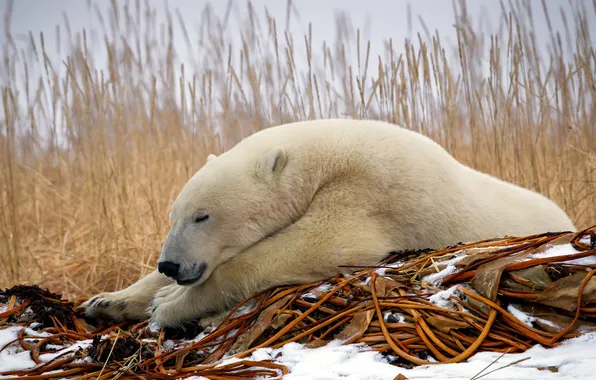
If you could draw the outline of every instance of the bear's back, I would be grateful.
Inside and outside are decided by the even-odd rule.
[[[264,129],[239,142],[233,149],[251,152],[264,152],[275,146],[281,146],[290,150],[294,149],[311,154],[323,154],[327,152],[334,152],[340,155],[362,155],[370,158],[369,164],[373,166],[382,165],[393,165],[399,162],[419,163],[423,160],[430,164],[447,164],[452,165],[457,163],[445,149],[433,140],[423,135],[394,124],[375,120],[333,119],[323,119],[288,123]]]
[[[475,170],[459,162],[437,143],[424,135],[390,123],[374,120],[325,119],[290,123],[265,129],[242,141],[238,146],[246,148],[250,151],[266,151],[277,145],[285,147],[305,158],[344,162],[336,167],[343,171],[351,165],[357,174],[356,180],[352,179],[361,189],[368,188],[364,193],[375,194],[384,204],[403,205],[404,196],[416,199],[405,212],[415,212],[425,215],[436,214],[436,210],[460,214],[459,220],[446,220],[445,229],[457,229],[456,225],[461,224],[460,229],[470,233],[469,238],[483,237],[495,232],[506,234],[533,233],[545,230],[574,230],[573,223],[564,212],[551,200],[540,194]]]

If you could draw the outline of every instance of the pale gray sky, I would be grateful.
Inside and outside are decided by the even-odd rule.
[[[364,30],[363,38],[371,40],[373,53],[381,48],[383,41],[392,38],[400,45],[408,37],[407,12],[408,3],[411,8],[413,33],[423,32],[418,16],[422,18],[432,33],[436,29],[443,38],[455,39],[453,5],[451,0],[294,0],[293,4],[298,10],[301,18],[292,17],[289,30],[299,37],[306,33],[308,22],[313,22],[313,35],[319,40],[332,40],[335,34],[334,15],[337,10],[346,11],[350,16],[354,25]],[[43,30],[50,52],[52,50],[56,24],[63,25],[63,14],[67,15],[73,31],[97,26],[97,20],[88,13],[87,0],[15,0],[11,28],[15,35],[23,35],[31,30],[36,37]],[[171,9],[179,8],[191,33],[197,30],[200,12],[206,4],[211,3],[216,14],[223,15],[228,1],[184,0],[154,1],[149,0],[151,5],[161,10],[167,3]],[[501,13],[499,0],[475,0],[467,2],[467,7],[475,22],[496,26]],[[257,12],[262,16],[265,6],[281,23],[285,20],[287,0],[252,0]],[[562,23],[559,14],[559,8],[570,10],[579,0],[572,1],[560,0],[544,0],[550,10],[554,29],[562,29]],[[532,4],[536,17],[535,32],[539,38],[548,38],[547,27],[543,21],[541,0],[528,0],[521,3]],[[110,0],[99,0],[92,2],[105,9],[110,6]],[[592,33],[596,33],[596,22],[593,11],[586,16],[591,18]],[[232,2],[241,10],[245,9],[246,1],[237,1]],[[4,12],[9,0],[0,0]],[[233,35],[235,23],[229,24],[229,32]],[[481,9],[487,10],[485,14],[480,19]],[[116,0],[122,4],[126,1]]]
[[[416,40],[416,33],[424,34],[423,27],[418,18],[423,20],[432,35],[436,30],[444,43],[457,41],[452,0],[293,0],[292,4],[298,9],[299,18],[292,14],[289,28],[299,48],[298,54],[304,56],[304,35],[308,29],[308,22],[312,23],[315,52],[319,49],[323,40],[333,42],[336,32],[335,13],[342,10],[348,14],[354,26],[361,29],[363,42],[371,40],[371,57],[382,55],[385,41],[392,38],[398,54],[403,52],[404,39],[410,37]],[[72,33],[80,32],[84,28],[97,31],[99,27],[97,18],[88,11],[88,0],[14,0],[10,29],[21,48],[27,46],[21,38],[31,31],[38,42],[40,31],[44,33],[46,46],[55,67],[60,68],[67,53],[63,48],[60,54],[56,54],[55,27],[60,24],[64,37],[64,14],[68,19]],[[228,1],[184,0],[155,1],[146,0],[158,10],[163,10],[166,4],[170,10],[179,9],[193,41],[199,29],[201,11],[210,3],[216,15],[224,16]],[[496,0],[468,0],[467,7],[470,17],[475,25],[479,24],[494,32],[502,15],[500,2]],[[288,2],[284,0],[252,0],[253,6],[263,22],[265,7],[278,21],[278,30],[285,28],[286,11]],[[554,30],[564,30],[560,9],[568,11],[568,22],[572,22],[572,14],[575,4],[582,4],[582,0],[544,0],[549,10]],[[532,6],[534,15],[534,32],[539,43],[547,43],[550,39],[542,8],[542,0],[526,0],[519,3]],[[231,39],[239,40],[241,21],[237,18],[246,18],[246,1],[233,0],[236,11],[228,23],[227,32]],[[584,4],[591,9],[583,16],[588,18],[591,36],[596,35],[596,22],[593,2],[586,0]],[[184,63],[187,50],[179,30],[174,30],[174,37],[177,50]],[[99,34],[99,46],[92,54],[101,61],[105,59],[105,50]],[[95,0],[95,4],[106,14],[105,9],[110,7],[111,0]],[[1,46],[5,45],[5,23],[2,18]],[[114,0],[119,4],[129,4],[133,9],[135,1]],[[408,5],[412,16],[411,35],[408,26]],[[165,12],[159,12],[156,29],[165,17]],[[8,0],[0,0],[3,14],[7,8]],[[96,68],[102,69],[101,62],[96,62]],[[507,4],[517,0],[503,0]],[[8,80],[19,81],[19,77]],[[488,63],[488,46],[486,51]]]

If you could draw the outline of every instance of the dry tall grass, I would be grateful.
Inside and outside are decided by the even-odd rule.
[[[31,34],[27,41],[16,40],[7,32],[1,65],[3,118],[0,133],[0,286],[22,281],[35,282],[72,296],[124,287],[152,270],[168,228],[168,209],[183,184],[197,170],[210,152],[221,152],[258,129],[289,121],[325,117],[375,118],[395,122],[433,137],[462,161],[474,167],[549,195],[568,211],[580,228],[596,222],[596,196],[595,51],[588,32],[588,16],[596,12],[590,3],[565,17],[577,25],[562,32],[551,30],[551,48],[538,53],[531,22],[546,22],[549,18],[541,8],[503,6],[502,32],[489,36],[468,17],[464,4],[456,3],[457,46],[447,46],[437,34],[418,35],[418,41],[388,41],[383,56],[371,56],[369,46],[343,17],[337,17],[338,39],[313,47],[311,28],[306,36],[285,35],[279,21],[257,12],[250,3],[241,9],[246,19],[240,44],[229,39],[224,30],[228,15],[218,18],[208,6],[201,16],[202,29],[197,38],[190,37],[178,13],[168,14],[166,25],[156,26],[156,10],[138,1],[130,6],[114,1],[108,15],[98,11],[100,45],[91,47],[90,31],[73,33],[66,20],[53,37]],[[191,67],[180,65],[173,37],[173,28],[182,31],[185,43],[194,53]],[[61,47],[61,59],[52,61],[43,44],[54,37]],[[97,70],[105,55],[108,69]],[[303,55],[308,65],[304,70],[298,62]]]

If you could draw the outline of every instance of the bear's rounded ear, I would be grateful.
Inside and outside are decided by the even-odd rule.
[[[213,154],[209,154],[207,158],[207,162],[211,161],[216,158],[217,158],[217,156]]]
[[[256,164],[256,174],[259,179],[266,181],[270,181],[275,176],[282,172],[286,164],[287,160],[287,155],[285,150],[281,147],[277,146],[259,157]]]

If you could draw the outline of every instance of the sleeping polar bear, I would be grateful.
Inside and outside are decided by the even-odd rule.
[[[481,173],[459,163],[438,144],[418,133],[380,121],[335,119],[299,122],[265,129],[248,137],[219,157],[210,155],[206,163],[186,184],[172,206],[170,216],[172,227],[163,246],[157,270],[125,289],[115,292],[99,294],[83,304],[87,315],[118,320],[150,318],[161,327],[176,327],[212,312],[220,312],[252,294],[273,286],[314,282],[346,272],[338,266],[374,266],[390,252],[407,249],[436,248],[457,243],[512,235],[516,236],[555,231],[576,231],[573,222],[555,203],[541,195]]]

